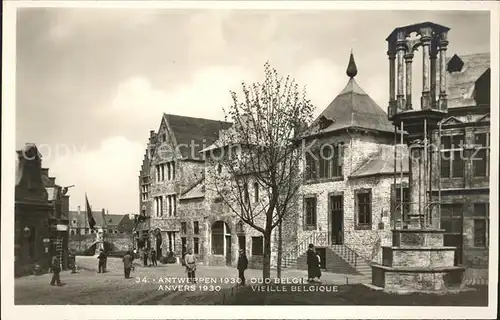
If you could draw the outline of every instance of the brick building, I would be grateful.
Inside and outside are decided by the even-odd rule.
[[[37,148],[34,144],[28,144],[21,150],[16,151],[15,207],[15,276],[31,273],[35,263],[40,264],[44,269],[48,269],[50,265],[50,255],[49,251],[50,243],[50,233],[49,220],[53,211],[53,206],[49,203],[47,191],[42,180],[41,157]]]

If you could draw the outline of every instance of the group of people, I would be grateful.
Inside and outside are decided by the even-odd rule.
[[[313,282],[320,282],[321,272],[321,259],[319,255],[315,250],[313,244],[309,244],[309,247],[307,251],[308,281]],[[197,261],[192,249],[189,249],[183,260],[186,270],[187,276],[190,282],[194,283],[196,280],[195,276]],[[245,285],[245,271],[248,267],[248,258],[246,257],[245,250],[240,249],[237,263],[238,277],[241,285]],[[53,275],[50,284],[61,286],[65,284],[60,282],[60,274],[61,268],[59,258],[55,255],[52,260],[52,264],[51,268]],[[124,276],[128,279],[133,268],[133,261],[137,253],[134,249],[134,253],[128,250],[122,259],[124,266]],[[157,266],[156,252],[154,249],[150,250],[145,249],[142,255],[145,267],[152,266]],[[101,249],[98,257],[98,272],[102,273],[106,272],[107,254]],[[148,256],[150,259],[151,265],[148,264]]]
[[[156,250],[144,248],[141,253],[140,255],[143,261],[144,266],[146,267],[153,266],[157,266],[157,254]],[[138,250],[134,250],[134,258],[138,257],[139,255],[137,251]]]

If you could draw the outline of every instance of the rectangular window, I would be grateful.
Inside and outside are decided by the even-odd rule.
[[[170,163],[167,163],[167,176],[168,180],[172,180],[171,165]]]
[[[200,238],[196,237],[194,238],[193,239],[193,250],[194,254],[199,254],[199,239]]]
[[[186,234],[187,232],[187,223],[185,222],[181,222],[181,233]]]
[[[248,183],[244,182],[243,182],[243,186],[244,198],[245,203],[249,203],[249,196]]]
[[[252,255],[255,256],[262,256],[263,254],[264,249],[263,246],[263,237],[261,236],[259,237],[252,237]]]
[[[474,136],[474,143],[475,149],[473,152],[473,156],[472,160],[473,166],[473,172],[475,177],[485,177],[489,176],[489,154],[490,150],[489,145],[489,133],[476,133]]]
[[[175,180],[176,178],[176,173],[175,162],[173,162],[171,163],[172,173],[172,180]]]
[[[316,197],[307,197],[304,199],[305,205],[305,214],[304,212],[305,220],[305,224],[304,222],[305,227],[312,228],[316,228],[317,212],[317,201]]]
[[[465,141],[465,136],[462,134],[455,134],[457,135],[441,136],[441,168],[440,172],[441,178],[460,178],[464,177],[465,159],[463,148]]]
[[[313,155],[309,153],[306,153],[306,169],[305,167],[306,175],[306,180],[316,179],[317,177],[316,159],[315,159]]]
[[[453,234],[461,234],[463,225],[462,221],[463,209],[463,204],[457,203],[453,204],[441,204],[441,229],[444,229],[446,233]]]
[[[176,194],[172,195],[172,201],[173,203],[172,202],[173,208],[173,215],[176,216],[176,195],[174,195]]]
[[[198,221],[194,221],[193,224],[193,233],[195,234],[199,234],[199,223]]]
[[[172,216],[172,210],[173,212],[172,208],[173,210],[172,205],[172,196],[170,195],[168,195],[167,198],[169,212],[169,216]]]
[[[162,164],[161,167],[161,181],[165,181],[165,164]]]
[[[489,216],[489,203],[475,203],[474,206],[474,216],[479,217],[483,217],[488,218]]]
[[[487,247],[486,237],[487,229],[487,220],[485,219],[474,219],[474,246],[477,247]]]
[[[330,177],[330,173],[331,165],[330,163],[332,159],[332,147],[329,145],[325,145],[319,150],[318,154],[319,162],[319,178],[328,178]]]
[[[356,221],[357,223],[357,227],[361,229],[371,229],[372,219],[372,205],[371,201],[372,201],[371,189],[363,189],[361,190],[356,190],[355,193],[356,196],[355,199],[356,202],[355,207],[357,210],[357,217]]]
[[[343,175],[342,169],[343,167],[343,155],[344,145],[342,144],[338,144],[334,150],[334,152],[332,160],[331,159],[332,172],[331,176],[334,177],[342,177]]]

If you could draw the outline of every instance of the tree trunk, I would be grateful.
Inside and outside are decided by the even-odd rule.
[[[281,221],[278,226],[278,243],[277,262],[277,278],[279,279],[281,278],[282,266],[282,249],[283,251],[282,244],[283,244],[282,239],[282,221]]]
[[[270,232],[266,230],[264,234],[264,246],[263,267],[263,279],[270,279],[270,272],[271,246],[271,234]]]

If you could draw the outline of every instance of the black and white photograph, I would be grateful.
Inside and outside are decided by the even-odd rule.
[[[2,303],[12,311],[5,318],[16,317],[13,309],[37,315],[33,306],[48,306],[46,317],[68,319],[86,317],[171,317],[285,318],[422,318],[494,318],[497,309],[498,263],[498,2],[410,2],[390,1],[316,2],[158,1],[11,1],[3,5],[2,150]],[[322,306],[316,313],[298,306]],[[269,306],[295,306],[279,312]],[[422,307],[440,307],[441,314]],[[111,306],[131,308],[112,311]],[[203,305],[222,309],[200,309]]]

